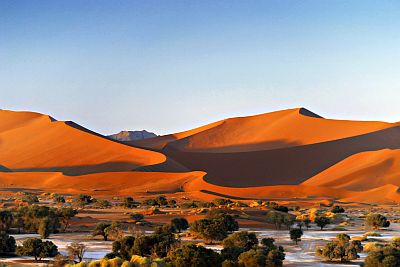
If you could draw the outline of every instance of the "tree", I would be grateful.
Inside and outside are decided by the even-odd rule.
[[[2,231],[7,232],[11,226],[14,220],[14,218],[12,212],[8,210],[1,210],[0,213],[0,231]]]
[[[248,250],[258,245],[258,240],[255,234],[255,233],[244,231],[240,231],[231,234],[226,238],[223,240],[223,244],[224,248],[228,248],[237,247],[243,248],[246,250]]]
[[[239,229],[239,226],[237,222],[232,216],[228,214],[224,211],[216,209],[211,209],[206,216],[206,219],[214,220],[218,220],[222,222],[225,226],[226,227],[226,231],[229,233],[236,231]]]
[[[74,216],[78,214],[78,211],[70,207],[66,207],[68,208],[61,208],[59,211],[59,216],[63,225],[64,225],[63,231],[65,232],[67,229],[69,225],[70,219],[74,217]]]
[[[47,217],[46,217],[41,220],[39,225],[38,232],[40,234],[41,238],[48,238],[52,232],[51,220]]]
[[[10,236],[4,232],[0,232],[0,254],[7,254],[15,252],[16,247],[16,243],[14,237]]]
[[[316,217],[315,219],[315,223],[319,226],[322,231],[323,229],[326,225],[327,225],[331,223],[331,220],[329,218],[321,216],[322,217]]]
[[[185,230],[189,228],[189,224],[187,220],[184,218],[175,218],[171,220],[171,225],[174,229],[180,233],[183,230]]]
[[[338,234],[335,240],[326,244],[322,249],[317,249],[317,255],[322,257],[330,261],[339,260],[342,262],[353,260],[359,258],[358,252],[359,254],[363,249],[361,242],[357,240],[355,241],[351,241],[349,236],[345,234]]]
[[[221,220],[217,220],[201,219],[202,220],[197,220],[193,222],[190,226],[190,232],[195,233],[201,237],[207,242],[214,240],[219,241],[221,241],[228,236],[228,232],[226,228],[226,226]]]
[[[177,267],[188,267],[186,266],[197,267],[221,266],[222,262],[221,256],[217,253],[210,249],[208,249],[202,246],[197,246],[193,244],[185,244],[181,246],[176,248],[169,251],[167,256],[167,260],[172,266]]]
[[[123,205],[124,207],[132,209],[130,208],[136,208],[137,206],[137,201],[136,203],[132,197],[126,197],[125,199],[124,197]]]
[[[368,255],[365,260],[365,267],[379,267],[396,266],[400,266],[400,249],[393,246],[386,246],[386,247],[376,250],[371,251]]]
[[[290,232],[290,236],[291,240],[295,241],[296,245],[298,244],[298,241],[301,241],[301,236],[303,235],[303,231],[300,229],[291,229]]]
[[[71,259],[75,260],[75,258],[78,258],[78,262],[81,262],[83,259],[84,254],[86,251],[86,246],[82,243],[76,242],[72,242],[67,248],[68,253]]]
[[[76,199],[79,206],[83,209],[85,206],[90,204],[93,203],[93,199],[92,196],[83,194],[79,194],[81,195],[78,195]]]
[[[134,220],[136,221],[134,222],[138,222],[144,219],[144,215],[140,213],[134,213],[130,215],[130,218]]]
[[[303,221],[305,226],[306,226],[307,230],[308,229],[311,227],[310,223],[311,225],[311,220],[310,219],[306,219]]]
[[[22,246],[18,246],[16,251],[18,255],[23,256],[32,256],[36,259],[34,260],[37,261],[44,257],[53,257],[57,255],[58,253],[58,249],[56,245],[52,242],[51,241],[47,241],[43,242],[41,239],[35,238],[29,238],[24,241],[23,240]]]
[[[370,214],[366,217],[365,221],[367,225],[373,227],[374,229],[378,229],[382,227],[388,227],[390,226],[390,222],[388,221],[386,217],[380,214]]]
[[[344,208],[336,205],[331,209],[332,214],[333,213],[343,213],[345,212]]]
[[[103,237],[104,241],[107,241],[108,239],[108,234],[106,230],[107,228],[111,226],[111,224],[110,223],[106,223],[100,222],[102,223],[98,223],[92,233],[92,236],[96,236],[101,235]]]

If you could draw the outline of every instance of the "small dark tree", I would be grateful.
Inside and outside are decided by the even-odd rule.
[[[323,229],[326,225],[327,225],[331,223],[331,220],[329,218],[325,217],[321,217],[323,216],[315,218],[315,223],[319,226],[322,231]]]
[[[184,218],[175,218],[171,220],[171,225],[174,229],[180,233],[183,230],[185,230],[189,228],[189,224],[187,220]]]
[[[144,215],[140,213],[134,213],[130,215],[130,218],[134,220],[136,221],[134,222],[138,222],[143,220],[144,219]]]
[[[2,231],[7,232],[11,226],[14,220],[14,218],[12,212],[8,210],[1,210],[0,213],[0,231]]]
[[[16,249],[16,243],[14,237],[10,236],[4,232],[0,232],[0,254],[7,254],[14,253]]]
[[[77,200],[78,205],[82,208],[86,207],[85,206],[90,204],[93,203],[93,198],[89,195],[79,194],[81,195],[78,195],[76,200]]]
[[[291,229],[290,232],[290,236],[291,240],[293,240],[296,244],[297,246],[299,240],[300,242],[301,240],[301,236],[303,235],[303,231],[300,229]]]
[[[104,241],[107,241],[108,239],[108,234],[106,230],[107,228],[111,226],[111,223],[98,223],[92,233],[92,236],[96,236],[101,235],[103,237]]]
[[[306,219],[303,221],[305,226],[306,226],[307,230],[308,229],[311,227],[310,223],[311,225],[311,220],[310,219]]]
[[[331,212],[336,213],[343,213],[345,212],[344,208],[336,205],[332,208]]]
[[[123,205],[124,207],[132,209],[130,208],[136,208],[138,205],[137,204],[132,197],[126,197],[125,199],[124,197]]]
[[[373,227],[374,229],[378,229],[382,227],[388,227],[390,226],[390,222],[388,221],[386,217],[380,214],[370,214],[365,218],[366,225]]]

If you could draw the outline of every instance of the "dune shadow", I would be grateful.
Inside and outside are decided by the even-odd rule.
[[[285,148],[261,151],[229,153],[217,153],[183,152],[167,146],[164,151],[168,156],[181,163],[192,170],[200,170],[208,172],[204,179],[209,183],[222,186],[237,187],[247,187],[277,185],[289,185],[298,184],[308,179],[348,157],[357,153],[369,151],[373,151],[385,149],[396,149],[400,148],[400,126],[389,128],[370,133],[321,143]]]

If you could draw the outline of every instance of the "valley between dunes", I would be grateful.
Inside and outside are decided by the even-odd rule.
[[[57,121],[50,116],[37,113],[0,110],[0,191],[20,191],[27,190],[75,194],[82,193],[94,195],[127,195],[144,197],[156,194],[168,194],[206,200],[222,197],[246,200],[259,199],[299,202],[326,202],[331,200],[356,203],[385,203],[400,202],[400,123],[332,120],[323,118],[308,110],[301,108],[280,111],[253,116],[222,120],[188,131],[136,141],[118,142],[91,131],[72,122]]]

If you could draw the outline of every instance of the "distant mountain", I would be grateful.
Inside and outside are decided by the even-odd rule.
[[[157,137],[157,135],[151,132],[145,131],[147,130],[144,130],[140,131],[122,131],[116,134],[111,135],[107,136],[118,141],[134,141],[146,139],[154,137]]]

